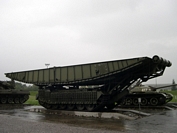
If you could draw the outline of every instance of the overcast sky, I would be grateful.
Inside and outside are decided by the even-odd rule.
[[[45,63],[50,63],[49,67],[70,65],[104,61],[146,56],[151,57],[154,55],[158,55],[172,62],[172,66],[166,69],[164,75],[159,78],[150,80],[148,83],[172,83],[173,78],[177,82],[177,0],[0,0],[0,58],[1,62],[0,73],[0,80],[8,80],[3,73],[28,70],[46,68]]]

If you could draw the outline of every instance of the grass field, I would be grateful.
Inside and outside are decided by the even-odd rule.
[[[25,104],[35,105],[39,105],[38,101],[36,99],[36,93],[37,95],[38,91],[30,91],[30,95],[28,101],[25,102]],[[161,92],[171,93],[173,96],[173,98],[171,102],[177,102],[177,91],[163,91]]]
[[[36,99],[36,93],[37,95],[38,91],[30,91],[30,95],[28,101],[25,102],[25,104],[38,105],[39,105],[38,101]]]
[[[171,93],[173,96],[173,98],[171,102],[177,102],[177,91],[176,90],[174,91],[163,91],[161,92]]]

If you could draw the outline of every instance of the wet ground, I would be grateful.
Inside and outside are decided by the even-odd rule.
[[[156,133],[176,133],[177,131],[177,111],[176,109],[170,110],[161,110],[163,109],[149,110],[147,109],[142,111],[152,114],[148,116],[134,120],[116,119],[110,119],[92,118],[80,117],[63,115],[55,114],[50,114],[35,112],[33,112],[27,111],[31,108],[42,108],[39,106],[1,106],[0,104],[0,124],[3,123],[1,117],[5,117],[9,118],[13,117],[13,119],[17,119],[23,121],[25,122],[23,123],[31,122],[35,122],[49,124],[62,124],[66,125],[70,128],[68,132],[79,132],[80,128],[80,127],[88,129],[88,131],[99,132],[122,132],[147,133],[151,132]],[[8,132],[1,125],[0,129],[3,129],[4,132]],[[16,128],[15,124],[13,128]],[[12,123],[11,126],[13,126]],[[44,132],[46,131],[41,131]]]

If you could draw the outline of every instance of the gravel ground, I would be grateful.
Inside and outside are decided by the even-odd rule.
[[[106,130],[95,129],[91,128],[75,127],[59,123],[40,122],[38,122],[30,120],[24,120],[14,116],[5,115],[1,115],[0,113],[0,133],[86,133],[90,132],[99,133],[121,133],[121,132]]]

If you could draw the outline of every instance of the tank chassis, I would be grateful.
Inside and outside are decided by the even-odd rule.
[[[29,94],[29,91],[23,90],[16,90],[15,88],[15,84],[14,80],[10,80],[12,81],[0,81],[0,104],[22,104],[28,100],[30,92]]]
[[[122,100],[121,104],[120,104],[121,106],[130,107],[139,106],[138,99],[139,98],[141,98],[141,102],[140,104],[142,107],[147,106],[161,106],[166,104],[172,100],[173,99],[173,95],[169,93],[164,92],[160,92],[156,91],[159,89],[175,86],[177,86],[177,84],[173,84],[171,85],[167,85],[158,87],[146,86],[142,85],[134,87],[135,88],[131,90],[128,95],[125,96]]]
[[[130,59],[117,60],[101,62],[84,64],[59,67],[54,67],[45,69],[41,69],[25,71],[15,72],[9,73],[5,73],[6,77],[22,82],[27,83],[33,84],[39,86],[39,89],[37,97],[39,104],[48,109],[74,110],[78,110],[81,111],[85,110],[90,111],[96,111],[101,110],[106,107],[108,109],[112,109],[120,103],[122,98],[126,96],[131,88],[133,88],[133,85],[141,83],[153,78],[163,75],[165,68],[171,66],[171,62],[160,57],[156,55],[152,58],[148,57],[128,58]]]

